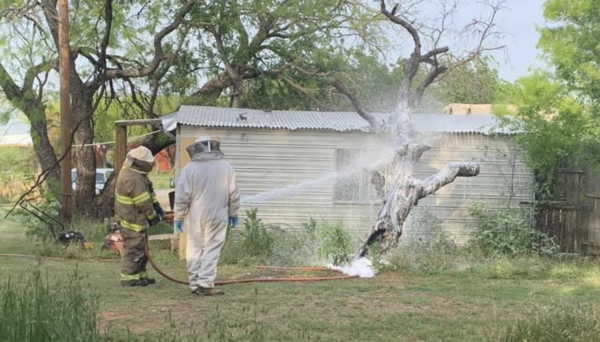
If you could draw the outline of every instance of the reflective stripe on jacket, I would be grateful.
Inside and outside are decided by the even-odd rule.
[[[128,229],[139,232],[148,228],[150,221],[156,217],[156,213],[154,209],[153,204],[156,198],[155,194],[151,192],[152,186],[146,174],[133,170],[128,167],[124,167],[119,174],[115,190],[115,213],[122,227]]]

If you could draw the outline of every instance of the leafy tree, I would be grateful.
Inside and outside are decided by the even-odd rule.
[[[298,100],[294,98],[291,105],[275,98],[276,94],[291,95],[301,93],[315,100],[319,100],[313,95],[323,85],[300,70],[310,70],[315,73],[328,72],[337,68],[344,51],[349,50],[347,40],[356,38],[365,43],[362,49],[377,45],[376,23],[367,16],[373,13],[357,0],[312,0],[302,1],[280,0],[227,0],[204,2],[192,12],[192,21],[199,37],[198,58],[203,66],[199,69],[202,76],[208,80],[192,96],[190,103],[214,105],[224,103],[219,99],[224,93],[229,99],[229,106],[292,108],[298,105]],[[265,101],[254,96],[259,94],[268,97]]]
[[[103,216],[97,209],[111,207],[112,190],[109,186],[98,200],[95,194],[95,153],[91,145],[94,141],[94,116],[102,101],[109,102],[118,98],[117,84],[130,91],[132,100],[151,116],[155,114],[154,106],[162,80],[167,77],[172,66],[176,64],[178,53],[187,40],[186,29],[180,30],[178,35],[173,34],[183,23],[186,16],[198,2],[193,0],[182,2],[175,0],[147,2],[142,1],[81,0],[72,3],[70,17],[71,33],[70,60],[71,119],[73,127],[74,154],[78,173],[75,203],[78,210],[93,216]],[[11,104],[22,111],[31,122],[35,150],[43,170],[39,183],[46,178],[58,179],[57,158],[48,137],[48,124],[44,92],[50,74],[58,70],[58,17],[56,0],[18,0],[0,2],[0,24],[3,28],[0,37],[2,60],[0,64],[0,86]],[[147,85],[152,93],[147,101],[143,102],[137,95],[135,79],[148,78],[140,86]]]
[[[440,94],[441,100],[444,104],[455,103],[482,104],[491,104],[497,102],[503,81],[499,76],[497,69],[492,67],[493,60],[488,56],[482,56],[475,59],[469,63],[461,66],[445,77],[440,81],[437,87]]]
[[[523,133],[516,138],[526,152],[526,161],[536,171],[539,200],[550,199],[558,170],[568,165],[573,166],[579,163],[585,164],[597,160],[600,132],[598,102],[600,95],[598,64],[600,53],[597,48],[600,43],[600,3],[593,0],[548,0],[544,5],[544,16],[548,22],[547,26],[540,29],[541,37],[538,45],[546,59],[553,68],[553,72],[536,71],[531,75],[518,80],[516,84],[516,92],[512,92],[512,102],[519,106],[516,120],[510,121],[514,128]]]
[[[600,2],[593,0],[548,0],[544,5],[544,16],[548,23],[546,27],[540,29],[541,37],[538,45],[544,56],[554,68],[556,77],[560,84],[567,87],[578,98],[596,106],[600,98],[600,71],[599,67],[600,53],[598,47],[600,43]]]

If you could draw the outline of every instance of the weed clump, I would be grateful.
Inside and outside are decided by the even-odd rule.
[[[96,329],[98,306],[97,299],[85,293],[81,283],[81,277],[76,271],[68,279],[60,280],[55,284],[51,284],[42,275],[39,268],[35,268],[29,276],[20,275],[15,277],[10,277],[0,287],[0,339],[4,341],[34,341],[39,342],[62,341],[66,342],[75,341],[98,341],[100,336]]]
[[[253,209],[246,212],[242,230],[238,232],[230,227],[226,244],[221,254],[220,263],[225,264],[241,264],[245,265],[260,264],[291,267],[298,266],[305,266],[328,263],[338,266],[347,261],[349,255],[353,252],[355,245],[353,238],[340,222],[334,224],[324,220],[320,221],[311,218],[298,230],[290,229],[286,230],[280,229],[274,225],[266,225],[258,218],[257,210]]]
[[[564,306],[551,309],[535,309],[526,316],[507,328],[496,336],[489,339],[490,341],[501,342],[537,341],[556,342],[597,341],[600,334],[600,309],[595,306],[589,306]]]

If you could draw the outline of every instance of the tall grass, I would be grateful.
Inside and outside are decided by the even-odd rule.
[[[64,342],[93,342],[99,340],[99,335],[96,329],[96,319],[98,307],[96,298],[86,294],[81,284],[81,276],[76,272],[65,279],[60,279],[52,285],[36,266],[27,276],[24,272],[17,276],[10,276],[4,283],[0,284],[0,341],[41,342],[57,341]],[[5,280],[6,275],[2,275]]]
[[[600,308],[593,306],[563,306],[551,310],[545,309],[538,309],[528,315],[503,331],[496,336],[489,339],[490,341],[503,342],[537,341],[552,342],[600,341]]]

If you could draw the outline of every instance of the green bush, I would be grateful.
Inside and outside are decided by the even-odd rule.
[[[354,246],[353,239],[349,232],[345,229],[341,223],[332,224],[326,221],[322,221],[317,227],[316,234],[318,241],[318,245],[317,252],[318,256],[337,266],[347,262],[349,254],[353,252]]]
[[[243,223],[243,229],[241,233],[241,243],[240,245],[246,256],[257,258],[263,260],[267,258],[271,253],[274,238],[272,233],[268,231],[263,223],[257,216],[257,208],[246,211],[246,218]]]
[[[497,335],[489,339],[490,341],[505,342],[537,341],[556,342],[597,341],[600,335],[600,311],[598,307],[585,305],[587,306],[566,306],[555,308],[551,310],[537,309],[530,313],[524,318],[520,320]]]
[[[275,266],[308,266],[324,262],[328,262],[339,265],[348,260],[348,255],[354,251],[354,243],[351,236],[341,223],[333,224],[326,221],[317,221],[311,218],[307,223],[303,224],[303,228],[297,231],[291,230],[281,230],[276,235],[272,226],[268,227],[257,217],[257,209],[246,211],[247,218],[243,221],[243,228],[239,232],[234,229],[228,228],[228,235],[226,244],[221,254],[220,263],[225,264],[242,264],[247,265],[259,263],[263,263]]]
[[[96,329],[98,307],[96,298],[86,294],[81,285],[81,278],[76,272],[67,279],[61,280],[55,284],[51,284],[43,278],[39,269],[35,268],[29,277],[23,275],[12,277],[5,275],[8,279],[0,287],[0,340],[5,341],[43,342],[50,341],[63,342],[78,341],[99,341],[99,335]]]
[[[243,262],[248,263],[252,262],[259,263],[265,263],[271,254],[273,249],[274,237],[258,217],[256,208],[246,211],[246,217],[243,222],[243,226],[237,237],[234,232],[234,228],[228,226],[227,240],[226,244],[222,252],[220,261],[225,264],[235,264]]]
[[[379,272],[384,270],[384,269],[388,268],[388,264],[383,260],[382,256],[382,252],[380,244],[377,241],[376,243],[369,245],[367,249],[368,249],[368,257],[371,262],[372,267],[377,271]]]
[[[475,204],[469,208],[470,215],[479,220],[475,226],[476,232],[475,242],[484,254],[488,256],[499,255],[503,255],[514,256],[535,253],[543,255],[555,255],[558,251],[558,247],[553,240],[541,232],[532,227],[525,211],[518,209],[503,209],[493,210],[484,204]]]

